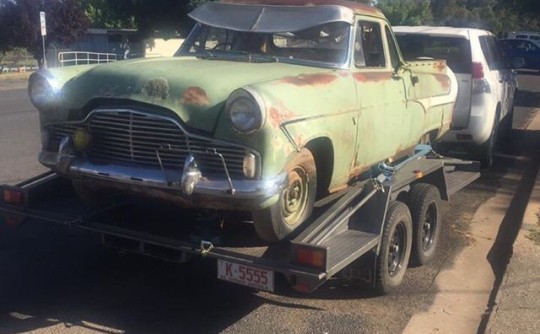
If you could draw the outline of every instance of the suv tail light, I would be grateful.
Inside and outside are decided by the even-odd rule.
[[[475,79],[483,79],[484,77],[484,71],[482,63],[477,62],[473,62],[472,65],[472,78]]]
[[[478,94],[491,93],[491,88],[489,82],[485,78],[484,68],[482,63],[478,62],[473,62],[471,70],[472,80],[472,94]]]

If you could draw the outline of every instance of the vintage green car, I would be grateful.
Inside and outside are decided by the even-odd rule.
[[[190,14],[197,24],[174,57],[129,60],[95,66],[89,65],[43,70],[31,75],[28,94],[41,115],[42,148],[38,161],[73,181],[76,191],[86,200],[112,190],[170,202],[189,208],[250,213],[257,233],[263,240],[276,241],[285,238],[310,216],[316,198],[343,189],[356,180],[367,176],[379,162],[408,155],[417,143],[428,138],[439,138],[449,127],[457,92],[456,78],[443,60],[426,60],[404,63],[388,22],[378,9],[353,2],[338,0],[228,0],[205,3]]]

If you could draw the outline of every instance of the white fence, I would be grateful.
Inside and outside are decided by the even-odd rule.
[[[107,53],[84,52],[80,51],[68,51],[66,52],[58,52],[58,61],[61,66],[68,66],[88,64],[97,64],[113,62],[117,61],[117,54]]]

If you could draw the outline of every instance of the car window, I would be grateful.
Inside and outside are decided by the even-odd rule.
[[[527,42],[528,46],[528,50],[533,51],[537,51],[538,47],[533,43],[529,42]]]
[[[540,42],[540,36],[532,35],[531,34],[530,39],[535,40],[539,40]]]
[[[515,38],[525,38],[526,40],[527,36],[528,35],[516,35]]]
[[[386,65],[382,42],[382,37],[379,23],[367,21],[358,21],[356,29],[356,36],[354,48],[354,59],[356,67],[385,67]]]
[[[413,60],[428,57],[428,58],[445,59],[449,67],[456,73],[471,74],[471,54],[470,43],[466,38],[458,37],[437,36],[421,34],[397,34],[396,37],[401,49],[402,54],[405,60]]]
[[[204,25],[199,25],[193,34],[184,44],[177,55],[190,55],[219,58],[234,57],[238,60],[252,61],[253,56],[263,59],[278,59],[282,61],[297,63],[308,62],[313,63],[342,64],[347,60],[348,55],[351,27],[350,23],[340,22],[333,22],[315,26],[305,30],[289,32],[262,33],[258,32],[236,31]]]
[[[504,68],[503,56],[501,51],[497,44],[495,37],[491,36],[480,36],[480,42],[481,48],[487,63],[490,70],[499,70]]]
[[[397,47],[394,39],[389,27],[385,25],[385,32],[388,43],[391,64],[393,68],[396,68],[399,64],[399,55]]]
[[[349,39],[350,25],[342,23],[329,23],[300,31],[281,33],[275,33],[271,35],[271,46],[277,55],[289,57],[298,57],[316,61],[339,63],[343,63],[347,55]]]
[[[539,49],[534,43],[524,40],[506,40],[502,42],[505,47],[518,50],[522,52],[533,52]]]

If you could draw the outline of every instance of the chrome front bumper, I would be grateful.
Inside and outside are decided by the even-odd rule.
[[[156,193],[156,190],[177,196],[181,203],[194,207],[213,208],[235,210],[258,210],[266,208],[276,203],[282,190],[288,182],[286,172],[268,180],[249,180],[211,179],[206,177],[197,169],[196,158],[190,155],[186,161],[182,171],[157,169],[117,164],[103,165],[93,164],[72,154],[42,151],[39,155],[39,161],[44,165],[70,178],[85,178],[94,180],[98,184],[105,187],[119,188],[125,190],[134,190],[139,193],[145,193],[144,188],[152,188],[149,194]]]

